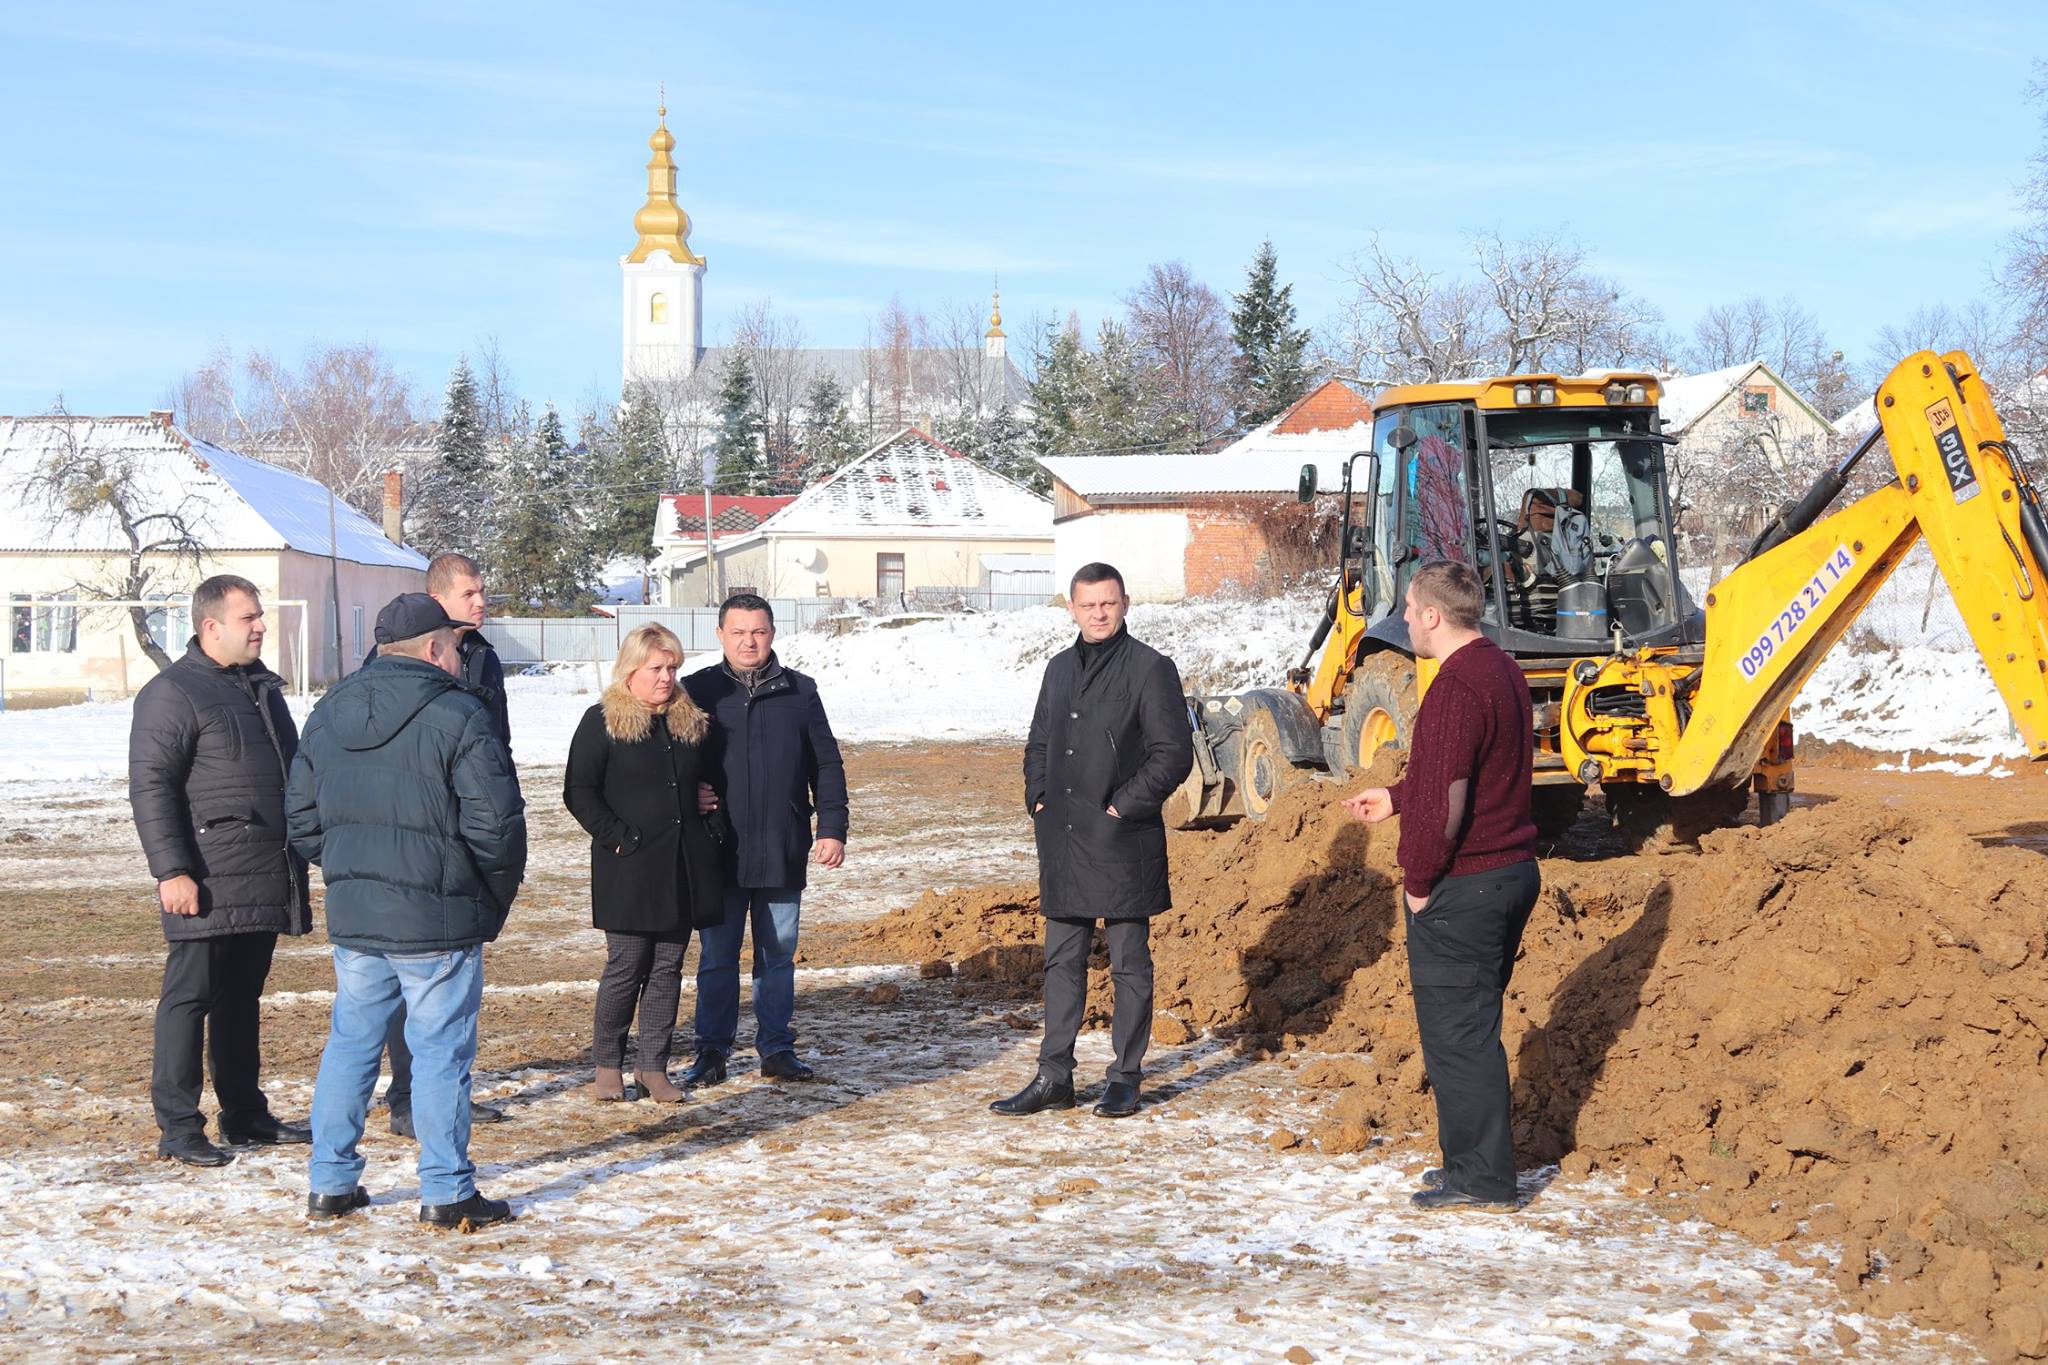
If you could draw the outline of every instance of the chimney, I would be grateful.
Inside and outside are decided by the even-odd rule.
[[[173,425],[174,415],[173,411],[168,409],[151,410],[148,414],[150,421],[168,430]]]
[[[402,472],[395,470],[385,472],[383,491],[383,531],[387,538],[395,544],[402,544]]]

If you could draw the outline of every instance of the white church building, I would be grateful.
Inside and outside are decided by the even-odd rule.
[[[698,408],[708,438],[716,432],[712,408],[731,348],[704,346],[703,311],[706,259],[690,246],[691,219],[679,202],[675,136],[666,126],[664,105],[650,143],[646,200],[633,217],[637,239],[620,261],[622,293],[622,390],[647,384],[671,391],[681,403]],[[876,440],[903,428],[959,415],[963,407],[978,414],[1006,407],[1018,420],[1028,420],[1028,385],[1007,352],[998,294],[979,348],[892,347],[800,348],[790,358],[800,376],[799,393],[821,374],[833,375],[846,397],[849,414]]]

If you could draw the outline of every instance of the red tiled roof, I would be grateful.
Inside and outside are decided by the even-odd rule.
[[[714,495],[710,498],[714,539],[751,532],[769,517],[795,500],[794,496]],[[685,536],[702,536],[704,528],[704,500],[702,494],[682,493],[667,495],[664,500],[673,508],[670,527],[675,534]]]

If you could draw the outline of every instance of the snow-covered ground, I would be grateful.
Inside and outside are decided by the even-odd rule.
[[[837,735],[851,743],[1019,739],[1025,734],[1045,661],[1073,639],[1074,626],[1063,611],[1046,608],[994,614],[868,622],[844,636],[815,631],[785,633],[777,643],[782,659],[816,678]],[[2025,757],[1988,674],[1973,651],[1945,640],[1869,650],[1837,648],[1793,707],[1795,724],[1804,735],[1914,755],[1912,763],[1995,771],[1998,761]],[[1208,602],[1134,608],[1131,631],[1174,658],[1190,691],[1216,692],[1281,683],[1287,668],[1301,660],[1319,604],[1296,599],[1271,602]],[[0,714],[0,785],[51,792],[124,777],[131,704],[123,701]],[[508,681],[516,746],[522,765],[561,765],[577,721],[603,685],[607,670],[595,665],[564,666]],[[689,667],[715,662],[715,655],[691,658]]]

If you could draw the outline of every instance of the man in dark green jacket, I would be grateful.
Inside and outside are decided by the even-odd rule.
[[[478,1225],[508,1218],[509,1206],[478,1193],[469,1156],[471,1075],[482,986],[482,945],[497,938],[524,874],[527,850],[524,807],[510,755],[483,701],[457,682],[456,621],[428,594],[401,594],[378,614],[379,658],[335,686],[312,712],[293,765],[286,811],[294,847],[322,869],[337,982],[332,1024],[315,1087],[308,1214],[338,1217],[366,1204],[359,1151],[387,1026],[402,999],[415,1066],[413,1112],[419,1143],[420,1220],[438,1226]]]

